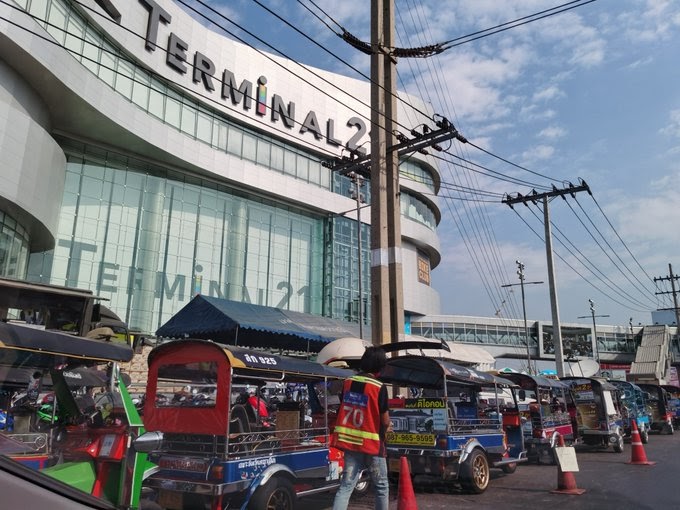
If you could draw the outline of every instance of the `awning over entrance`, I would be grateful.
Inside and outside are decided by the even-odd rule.
[[[155,332],[157,336],[167,338],[189,338],[208,339],[218,342],[233,345],[311,352],[318,352],[328,343],[338,338],[358,336],[358,325],[320,316],[205,296],[198,295]]]

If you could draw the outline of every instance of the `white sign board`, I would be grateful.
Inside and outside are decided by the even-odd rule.
[[[555,453],[557,460],[559,466],[562,472],[578,472],[579,470],[575,450],[573,447],[555,447]]]

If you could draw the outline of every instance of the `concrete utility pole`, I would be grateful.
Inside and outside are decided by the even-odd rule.
[[[521,285],[521,295],[524,321],[525,339],[527,352],[528,374],[538,374],[537,366],[532,372],[531,362],[529,329],[528,328],[526,310],[525,293],[524,286],[530,284],[542,284],[542,281],[534,282],[524,282],[524,264],[517,260],[516,263],[518,267],[518,271],[517,272],[520,282],[519,284],[508,284],[500,286],[502,287],[509,287],[517,285]]]
[[[678,304],[678,290],[676,292],[675,281],[680,279],[680,275],[674,275],[672,270],[672,266],[669,262],[669,276],[665,277],[654,278],[654,282],[663,281],[670,281],[672,290],[671,292],[656,292],[657,295],[666,294],[672,293],[674,304],[674,309],[676,317],[676,325],[678,329],[678,332],[680,332],[680,308]],[[669,310],[671,309],[659,309],[661,310]]]
[[[580,316],[576,318],[585,318],[592,317],[593,331],[593,338],[595,359],[598,363],[598,365],[600,361],[599,350],[597,343],[597,339],[596,318],[603,317],[610,317],[610,315],[595,315],[595,305],[593,299],[588,299],[590,306],[591,316]]]
[[[397,341],[404,335],[403,302],[403,285],[401,251],[401,236],[398,164],[398,153],[387,149],[396,145],[397,118],[396,105],[396,61],[390,51],[395,47],[394,24],[394,0],[372,0],[371,15],[371,128],[370,132],[371,148],[371,284],[372,306],[372,344],[379,345]]]
[[[524,196],[518,193],[515,197],[506,197],[501,201],[511,207],[517,203],[523,203],[526,205],[528,201],[536,204],[538,200],[542,200],[543,204],[546,252],[548,275],[551,303],[553,335],[555,350],[555,358],[557,375],[561,378],[565,376],[564,367],[564,357],[558,301],[557,297],[550,220],[548,204],[548,197],[563,196],[569,194],[573,196],[576,192],[585,191],[590,192],[589,188],[585,181],[581,180],[581,186],[575,186],[570,183],[569,187],[562,190],[559,190],[553,186],[553,191],[539,194],[534,189],[531,194]]]

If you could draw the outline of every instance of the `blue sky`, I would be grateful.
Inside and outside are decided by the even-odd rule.
[[[398,60],[399,88],[424,98],[475,145],[509,162],[502,161],[472,146],[454,144],[442,164],[442,223],[439,230],[442,246],[442,263],[434,270],[433,281],[442,298],[442,313],[523,318],[519,288],[500,286],[518,283],[516,259],[524,263],[526,282],[545,281],[525,288],[528,319],[551,320],[541,208],[516,205],[514,210],[501,202],[502,195],[538,191],[586,180],[593,193],[550,202],[560,321],[589,323],[589,298],[594,301],[599,323],[621,325],[651,323],[651,310],[673,306],[667,293],[671,284],[652,280],[668,276],[668,263],[680,274],[680,209],[677,198],[680,173],[680,2],[657,0],[598,0],[552,16],[450,48],[428,59]],[[345,44],[320,18],[337,31],[339,25],[366,42],[370,40],[370,0],[214,0],[207,3],[290,58],[314,66],[359,78],[357,72],[286,25],[261,7],[266,6],[335,55],[368,75],[370,58]],[[396,29],[400,47],[414,47],[447,41],[570,2],[535,0],[396,0]],[[476,172],[456,164],[458,156],[480,166]],[[462,192],[454,186],[484,190],[484,194]],[[241,32],[245,40],[262,48],[262,43]],[[493,177],[488,170],[502,174],[504,181]]]

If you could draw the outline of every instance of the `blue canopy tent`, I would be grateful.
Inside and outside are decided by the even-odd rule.
[[[188,338],[207,339],[224,344],[308,352],[318,352],[328,343],[338,338],[347,337],[358,337],[358,325],[320,316],[206,296],[198,295],[156,331],[156,336],[164,338]]]

